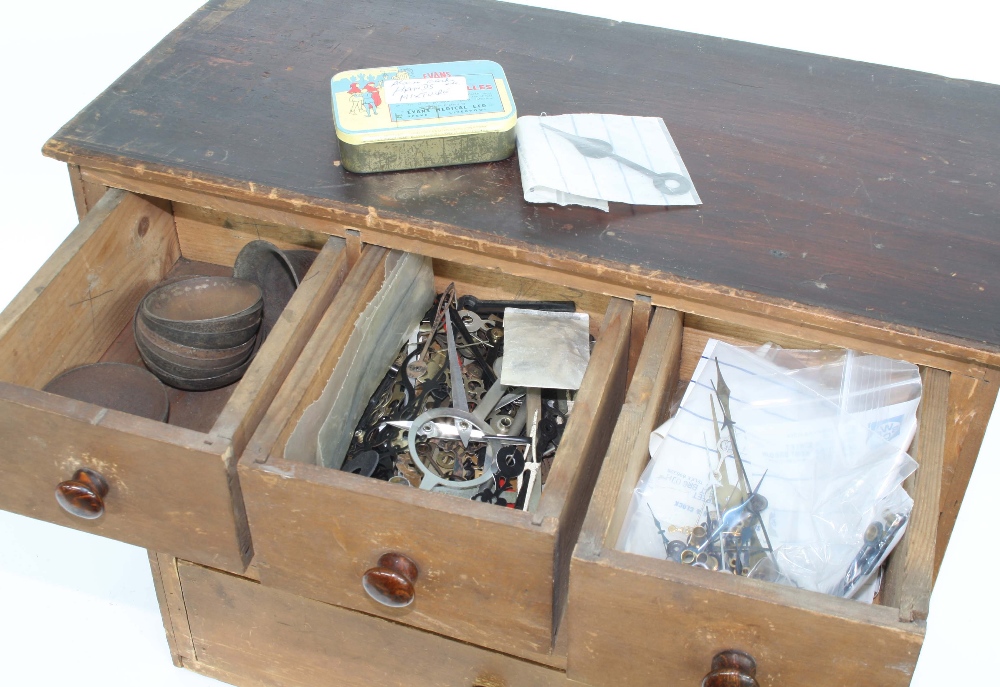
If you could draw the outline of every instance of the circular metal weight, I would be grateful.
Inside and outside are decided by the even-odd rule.
[[[245,245],[238,255],[234,264],[233,276],[253,282],[259,286],[263,294],[263,318],[261,326],[262,333],[265,339],[277,322],[284,309],[317,255],[315,251],[284,251],[266,240],[255,240]]]
[[[154,375],[141,367],[122,363],[105,362],[75,367],[60,374],[45,385],[43,391],[150,419],[166,423],[169,413],[169,400],[166,388]]]
[[[137,346],[144,346],[157,356],[174,364],[201,369],[222,369],[233,363],[244,360],[254,347],[256,338],[250,339],[241,344],[230,348],[214,349],[184,346],[159,335],[149,329],[142,317],[136,317],[133,324],[135,337]]]
[[[262,317],[263,297],[261,289],[252,282],[237,278],[216,276],[206,277],[190,278],[157,286],[143,298],[139,310],[150,329],[171,340],[186,345],[199,345],[181,339],[185,333],[216,335],[226,334],[257,327]],[[235,343],[216,347],[230,347],[247,340],[248,336]]]

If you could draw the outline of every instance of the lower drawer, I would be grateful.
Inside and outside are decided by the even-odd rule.
[[[299,597],[243,578],[178,561],[177,566],[189,639],[193,660],[184,658],[184,666],[239,685],[255,686],[312,687],[316,685],[430,687],[555,687],[566,684],[565,673],[410,628],[390,621]]]
[[[649,433],[666,418],[670,396],[689,376],[709,334],[685,323],[684,316],[671,310],[656,309],[574,553],[567,616],[569,678],[598,687],[662,685],[667,675],[671,684],[696,685],[709,671],[714,655],[731,649],[746,652],[757,661],[757,680],[762,686],[805,685],[837,687],[850,684],[907,686],[923,640],[927,605],[932,585],[935,541],[948,409],[948,372],[924,368],[919,430],[911,451],[921,465],[907,486],[915,502],[905,536],[889,559],[879,600],[873,605],[617,551],[615,547],[635,485],[648,460]],[[762,331],[757,341],[770,338]]]
[[[0,497],[1,509],[176,555],[231,571],[243,571],[250,555],[249,534],[236,475],[236,459],[348,269],[340,238],[326,243],[308,276],[239,383],[216,391],[187,393],[170,389],[170,425],[42,392],[43,386],[60,372],[79,365],[103,361],[142,365],[132,337],[131,319],[140,300],[150,288],[169,275],[231,273],[234,256],[251,236],[231,230],[235,218],[184,222],[176,218],[170,204],[111,189],[0,316],[0,469],[5,487]],[[108,484],[103,515],[93,520],[78,518],[61,508],[54,497],[56,487],[83,467],[98,472]]]

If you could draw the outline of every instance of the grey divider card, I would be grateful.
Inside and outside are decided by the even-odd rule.
[[[432,266],[430,258],[393,251],[386,261],[386,281],[356,322],[345,349],[319,399],[307,408],[288,441],[285,450],[285,460],[312,463],[336,469],[341,467],[355,427],[359,421],[367,403],[410,334],[433,303],[434,291]]]
[[[581,385],[590,357],[589,315],[585,313],[552,312],[512,308],[506,308],[504,315],[504,353],[501,383],[511,387],[532,387],[577,390]]]
[[[701,200],[673,140],[662,119],[655,117],[637,117],[603,114],[569,114],[556,116],[521,116],[516,125],[518,157],[525,200],[529,202],[583,205],[608,211],[608,201],[645,205],[678,206],[701,204]]]

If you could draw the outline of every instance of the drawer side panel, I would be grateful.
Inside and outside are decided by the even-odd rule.
[[[113,190],[105,195],[21,291],[0,317],[0,380],[40,389],[58,373],[72,367],[97,361],[127,324],[144,294],[163,278],[180,255],[169,203],[149,200],[123,191]]]
[[[947,430],[940,498],[940,514],[938,524],[934,571],[935,578],[940,567],[982,445],[987,426],[997,400],[1000,375],[997,371],[989,370],[985,380],[952,373],[950,379],[948,404],[950,415]]]
[[[898,608],[903,621],[926,620],[934,578],[935,549],[940,508],[941,482],[946,442],[950,373],[925,367],[921,372],[923,388],[918,417],[918,434],[911,450],[920,467],[903,484],[914,501],[905,535],[886,566],[880,600],[884,605]]]
[[[583,384],[578,392],[556,459],[553,464],[535,522],[546,516],[559,517],[560,528],[555,555],[553,603],[554,611],[553,635],[557,633],[567,594],[570,560],[611,435],[610,428],[614,427],[624,399],[628,363],[632,308],[630,302],[613,298],[604,317],[600,335],[594,348]]]

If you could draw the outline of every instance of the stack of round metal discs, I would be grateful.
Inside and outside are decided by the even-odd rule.
[[[263,313],[263,296],[260,288],[251,281],[229,277],[212,276],[191,278],[162,285],[150,291],[140,303],[134,322],[134,332],[137,348],[148,369],[168,385],[185,390],[209,390],[229,385],[239,380],[248,368],[255,352]]]

